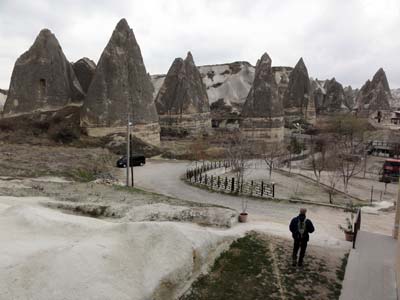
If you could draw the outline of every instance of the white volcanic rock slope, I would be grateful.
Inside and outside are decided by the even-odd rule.
[[[66,299],[74,300],[83,299],[89,300],[100,299],[127,300],[150,299],[175,299],[201,271],[204,266],[208,266],[223,249],[227,248],[238,235],[219,230],[206,228],[190,224],[165,222],[116,223],[97,219],[67,214],[37,205],[41,201],[47,202],[52,199],[31,197],[21,198],[0,196],[0,287],[0,299],[22,299],[43,300]]]

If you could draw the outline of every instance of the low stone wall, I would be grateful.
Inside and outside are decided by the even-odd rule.
[[[131,133],[136,137],[148,143],[156,146],[160,146],[160,127],[158,123],[151,123],[147,124],[137,124],[131,127]],[[101,137],[106,136],[111,134],[120,133],[126,134],[127,128],[126,126],[112,127],[96,127],[84,127],[86,130],[89,136],[97,137]]]
[[[284,122],[283,117],[275,117],[270,119],[264,118],[250,118],[242,119],[240,123],[240,129],[243,133],[249,140],[254,142],[262,140],[272,142],[279,142],[283,141],[284,137]]]
[[[199,135],[210,130],[211,128],[211,116],[209,112],[205,113],[187,114],[181,114],[177,115],[173,114],[169,115],[160,115],[159,119],[161,130],[161,138],[179,138],[194,137]]]

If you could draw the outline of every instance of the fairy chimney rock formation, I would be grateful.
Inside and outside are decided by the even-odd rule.
[[[39,111],[44,111],[60,109],[72,103],[79,103],[84,97],[84,93],[75,75],[71,65],[66,58],[58,41],[53,33],[47,29],[42,29],[30,49],[18,58],[13,69],[9,91],[4,107],[4,116]]]
[[[338,82],[337,82],[335,78],[333,78],[330,80],[325,81],[324,87],[326,92],[326,96],[325,97],[324,102],[320,108],[319,109],[324,112],[338,112],[344,110],[348,110],[346,106],[345,105],[345,96],[343,86]]]
[[[240,126],[241,131],[249,138],[255,140],[281,141],[283,138],[283,114],[284,116],[282,102],[278,94],[278,87],[271,66],[272,61],[268,54],[264,53],[262,57],[258,61],[256,67],[254,81],[242,110]]]
[[[84,92],[87,93],[91,82],[95,73],[96,65],[93,61],[88,58],[84,57],[77,61],[77,62],[73,63],[73,68],[76,76]]]
[[[381,67],[375,74],[371,82],[369,79],[362,87],[359,92],[356,99],[356,103],[358,111],[362,112],[372,112],[380,110],[389,110],[392,99],[391,91],[388,82],[386,75],[383,69]]]
[[[285,117],[289,123],[290,122],[295,121],[299,119],[303,119],[309,121],[315,121],[315,108],[314,103],[310,102],[311,96],[311,92],[310,81],[307,69],[304,62],[302,58],[300,59],[290,74],[288,87],[285,94],[283,98],[283,104],[285,113]]]
[[[82,127],[86,128],[89,135],[98,136],[103,136],[108,134],[124,132],[127,122],[128,115],[130,115],[134,125],[133,133],[138,137],[151,144],[159,144],[160,140],[159,131],[158,117],[152,94],[153,87],[145,67],[139,46],[132,30],[125,19],[121,19],[117,25],[99,60],[82,109],[81,123]]]
[[[350,86],[348,86],[344,88],[345,101],[344,103],[346,107],[350,110],[351,110],[354,108],[357,95],[359,91],[359,89],[354,89]]]
[[[192,54],[189,51],[184,61],[182,58],[176,58],[172,64],[158,93],[155,100],[158,113],[160,117],[161,135],[162,138],[173,137],[178,137],[182,138],[190,136],[194,136],[206,131],[211,127],[210,106],[207,92],[200,73],[193,60]]]

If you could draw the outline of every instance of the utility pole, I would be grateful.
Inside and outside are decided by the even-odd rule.
[[[134,164],[133,147],[133,142],[132,135],[133,134],[129,133],[130,142],[131,144],[130,151],[131,151],[130,153],[132,158],[133,164],[131,168],[130,167],[131,171],[131,186],[134,187],[134,170],[133,166]]]
[[[128,110],[127,121],[127,157],[126,174],[126,185],[128,188],[130,184],[129,182],[129,178],[130,160],[130,114]]]
[[[133,165],[134,163],[134,158],[133,153],[134,155],[133,146],[134,140],[132,138],[131,131],[129,131],[130,145],[131,148],[130,149],[132,155]],[[134,171],[133,167],[134,167],[132,164],[131,171],[131,184],[133,188],[134,186]],[[132,127],[133,129],[135,115],[134,114],[134,108],[132,111],[132,120],[130,124]]]
[[[399,233],[400,214],[400,181],[399,179],[398,186],[398,198],[395,207],[396,207],[396,211],[395,218],[394,227],[392,233],[392,235],[394,239],[398,239]]]

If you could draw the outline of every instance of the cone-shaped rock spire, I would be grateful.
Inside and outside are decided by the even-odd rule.
[[[272,61],[268,54],[264,53],[257,63],[256,66],[254,81],[244,104],[241,116],[240,127],[245,136],[254,141],[281,141],[283,138],[283,108],[282,101],[278,93],[278,86],[275,79],[271,65]]]
[[[304,62],[302,58],[300,58],[290,75],[289,80],[289,85],[284,96],[284,104],[285,115],[289,118],[306,118],[311,117],[308,111],[310,106],[312,110],[315,105],[309,105],[311,93],[310,81],[307,69]]]
[[[386,110],[390,109],[390,105],[392,98],[390,89],[386,75],[383,69],[380,68],[373,77],[372,81],[368,80],[367,81],[360,90],[358,94],[356,99],[357,107],[359,111],[367,111]]]
[[[170,113],[175,114],[188,114],[209,112],[209,102],[206,89],[202,81],[201,75],[194,62],[192,54],[189,51],[184,61],[182,58],[176,58],[170,68],[163,84],[156,98],[156,104],[159,115]]]
[[[242,115],[244,117],[276,117],[283,116],[283,110],[282,103],[278,96],[278,87],[273,74],[271,65],[272,61],[268,54],[264,53],[262,57],[257,62],[254,81],[243,108]]]
[[[346,108],[345,103],[345,96],[343,86],[334,78],[330,79],[332,80],[327,80],[324,85],[325,90],[326,92],[326,96],[323,104],[321,108],[320,106],[321,111],[330,112],[336,112]]]
[[[155,138],[158,124],[158,117],[152,94],[153,92],[153,87],[145,67],[139,46],[132,30],[125,19],[121,19],[117,25],[109,41],[102,54],[98,63],[83,106],[81,122],[83,126],[88,128],[99,127],[114,128],[126,125],[128,113],[132,116],[134,126],[141,125],[141,129],[145,125],[153,124],[152,142],[155,142]]]
[[[83,99],[84,94],[71,66],[67,60],[58,41],[53,33],[47,29],[42,29],[31,48],[19,57],[15,64],[12,76],[7,99],[4,108],[4,114],[29,113],[38,110],[52,110],[61,108],[73,102],[78,102]]]
[[[158,112],[160,116],[161,136],[171,136],[184,137],[197,134],[211,127],[210,108],[206,89],[201,77],[201,75],[194,62],[192,54],[189,51],[184,61],[182,58],[176,58],[171,66],[155,100]]]

